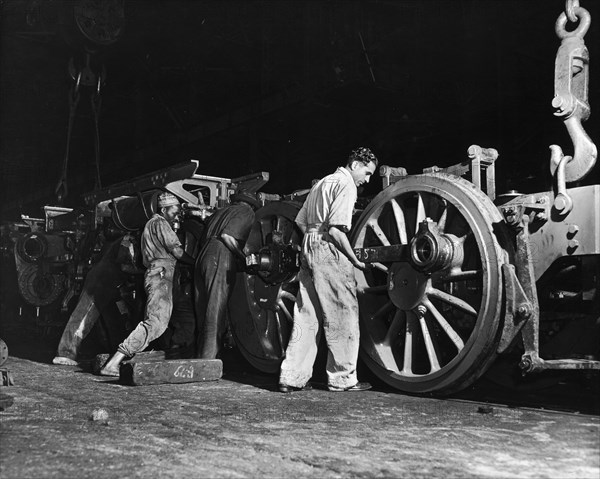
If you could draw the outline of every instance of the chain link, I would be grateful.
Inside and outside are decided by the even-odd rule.
[[[575,12],[575,8],[576,9],[580,7],[579,2],[579,0],[566,0],[565,8],[565,12],[569,21],[575,23],[578,21],[578,17]]]

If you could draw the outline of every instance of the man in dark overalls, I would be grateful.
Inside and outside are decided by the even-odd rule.
[[[144,265],[147,269],[144,278],[144,284],[147,295],[145,317],[130,334],[119,346],[115,354],[100,371],[100,375],[111,376],[119,376],[119,365],[124,359],[144,350],[150,342],[162,335],[168,325],[173,307],[172,289],[175,266],[177,259],[190,264],[194,261],[183,249],[181,243],[172,227],[173,223],[178,219],[180,211],[180,204],[176,197],[169,193],[162,193],[158,199],[158,207],[160,212],[155,214],[146,224],[142,235],[141,246]]]
[[[119,286],[126,281],[127,275],[123,270],[118,260],[119,253],[125,238],[120,238],[115,241],[106,244],[99,262],[93,266],[86,276],[81,295],[65,327],[58,346],[56,356],[53,360],[53,364],[61,365],[76,366],[79,353],[83,340],[87,337],[101,316],[109,314],[109,306],[121,299]]]
[[[227,303],[233,289],[238,268],[236,262],[246,261],[243,248],[248,237],[255,217],[254,211],[260,207],[260,203],[254,194],[242,190],[231,196],[231,205],[219,210],[211,216],[206,228],[206,241],[197,261],[195,285],[198,325],[197,357],[205,359],[215,359],[219,351],[222,338],[227,326]]]

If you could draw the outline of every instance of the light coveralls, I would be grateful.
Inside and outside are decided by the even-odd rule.
[[[310,379],[318,348],[321,332],[324,331],[328,350],[326,370],[329,386],[345,388],[354,386],[357,382],[356,369],[359,345],[359,321],[354,268],[350,261],[331,241],[328,231],[331,226],[336,226],[345,232],[350,231],[353,209],[357,196],[357,188],[347,168],[338,168],[335,173],[327,176],[314,185],[295,220],[298,225],[306,228],[302,246],[302,260],[299,276],[299,288],[294,309],[294,323],[285,358],[281,365],[280,384],[302,388]]]
[[[144,282],[147,298],[144,320],[140,322],[137,326],[119,346],[118,351],[129,357],[144,350],[150,342],[162,335],[169,323],[173,307],[172,289],[176,259],[172,252],[177,247],[181,247],[181,243],[168,221],[159,214],[155,214],[146,224],[141,239],[141,248],[144,265],[147,269],[144,278]]]
[[[220,238],[222,234],[228,234],[237,240],[242,248],[247,240],[255,217],[252,207],[243,201],[231,205],[218,211],[211,216],[206,231],[206,242],[198,257],[195,277],[196,299],[199,335],[197,339],[198,356],[204,359],[215,359],[219,351],[222,337],[227,327],[227,304],[234,287],[237,273],[235,254],[229,250]]]

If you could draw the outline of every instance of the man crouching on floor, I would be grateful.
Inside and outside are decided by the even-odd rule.
[[[178,259],[185,263],[193,264],[193,258],[185,252],[172,226],[179,216],[180,210],[180,204],[176,197],[169,193],[162,193],[158,199],[158,205],[160,212],[155,214],[146,224],[142,235],[141,246],[144,265],[147,269],[144,278],[144,284],[147,296],[147,301],[144,319],[118,347],[117,351],[101,370],[100,374],[106,376],[119,376],[119,365],[127,357],[131,357],[145,349],[149,343],[163,334],[167,327],[171,316],[173,306],[172,291],[175,265]]]

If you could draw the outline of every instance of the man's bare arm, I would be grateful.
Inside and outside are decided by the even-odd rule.
[[[241,259],[245,259],[245,255],[240,247],[238,242],[235,238],[230,235],[223,233],[221,235],[221,239],[228,249]]]
[[[191,264],[192,266],[195,262],[194,258],[183,250],[183,248],[179,246],[177,246],[173,249],[172,253],[173,255],[177,260],[181,261],[186,264]]]
[[[341,230],[337,226],[333,226],[329,228],[329,234],[333,240],[335,245],[344,255],[348,257],[353,266],[359,269],[364,270],[366,267],[365,263],[359,261],[350,245],[347,235]]]

